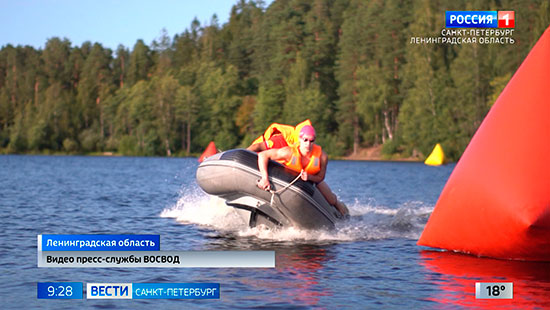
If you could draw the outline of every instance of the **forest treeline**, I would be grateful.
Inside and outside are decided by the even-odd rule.
[[[183,155],[201,152],[212,139],[220,149],[246,146],[272,122],[295,124],[307,118],[311,119],[318,132],[318,142],[330,155],[347,155],[365,147],[382,144],[384,154],[425,157],[438,141],[452,159],[458,159],[493,103],[531,48],[550,23],[550,0],[525,1],[387,0],[276,0],[268,7],[261,1],[240,0],[232,8],[228,23],[220,25],[216,16],[203,26],[197,19],[171,39],[165,31],[149,45],[139,39],[131,49],[121,45],[114,51],[96,43],[87,42],[74,47],[68,39],[51,37],[42,49],[25,46],[3,46],[0,52],[0,153],[55,152],[77,153],[112,152],[128,155]],[[515,10],[514,44],[412,44],[410,37],[438,37],[445,26],[445,10]]]

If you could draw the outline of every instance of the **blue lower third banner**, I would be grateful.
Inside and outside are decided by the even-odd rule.
[[[220,287],[220,283],[87,283],[87,299],[219,299]]]
[[[39,251],[160,251],[160,235],[57,235],[46,234],[37,236]]]
[[[38,282],[37,285],[37,298],[42,299],[83,299],[83,282]]]

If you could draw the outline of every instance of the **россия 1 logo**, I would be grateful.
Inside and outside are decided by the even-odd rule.
[[[515,28],[515,11],[446,11],[446,28]]]
[[[515,28],[515,15],[514,11],[498,11],[498,28]]]

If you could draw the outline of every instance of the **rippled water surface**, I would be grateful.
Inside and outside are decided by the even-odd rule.
[[[532,263],[476,258],[465,255],[436,251],[417,246],[416,242],[454,165],[430,167],[417,163],[330,161],[326,181],[351,210],[352,218],[332,231],[303,231],[296,229],[273,231],[247,228],[223,201],[205,194],[197,186],[194,178],[197,165],[196,158],[63,157],[43,156],[0,156],[0,205],[1,209],[0,294],[3,309],[37,308],[52,309],[96,308],[139,309],[151,308],[158,309],[202,308],[241,309],[271,308],[275,309],[342,308],[354,309],[453,308],[469,307],[523,309],[550,307],[550,264]],[[161,250],[275,250],[276,268],[267,269],[208,268],[37,268],[37,234],[157,234],[161,236]],[[148,282],[215,282],[221,285],[220,300],[37,300],[36,282],[64,282],[62,281],[127,283]],[[503,301],[475,299],[475,282],[514,282],[514,299]]]

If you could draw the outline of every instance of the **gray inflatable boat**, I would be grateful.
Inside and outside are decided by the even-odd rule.
[[[273,195],[269,192],[258,188],[256,184],[261,177],[258,169],[256,153],[242,149],[235,149],[216,154],[204,160],[197,169],[196,178],[198,184],[206,193],[218,196],[226,200],[227,205],[235,208],[251,227],[262,224],[271,227],[287,227],[292,226],[305,229],[326,229],[334,228],[335,223],[341,220],[340,213],[328,203],[313,183],[299,180],[288,186],[299,174],[274,161],[269,161],[268,168],[272,190],[281,191]]]

